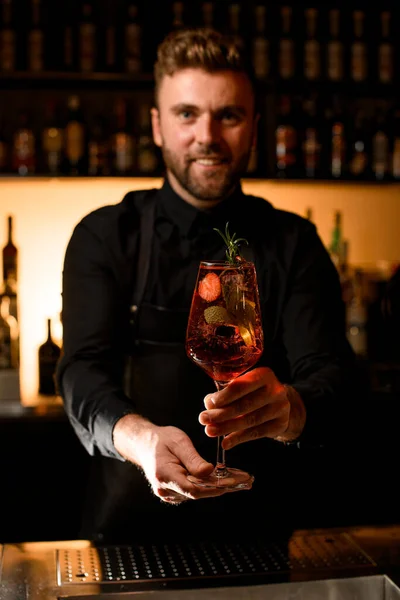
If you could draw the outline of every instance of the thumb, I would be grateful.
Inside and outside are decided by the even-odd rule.
[[[177,453],[181,462],[190,474],[198,477],[205,476],[211,473],[214,467],[213,464],[203,459],[197,451],[190,440],[188,439],[185,444],[179,444]]]

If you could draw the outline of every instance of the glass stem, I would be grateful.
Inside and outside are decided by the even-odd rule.
[[[218,436],[217,441],[217,455],[216,460],[215,475],[218,477],[226,477],[228,473],[226,468],[225,459],[225,450],[222,446],[222,442],[225,436]],[[229,382],[222,382],[214,381],[218,391],[222,390],[227,386]]]

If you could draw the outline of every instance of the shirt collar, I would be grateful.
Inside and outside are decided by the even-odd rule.
[[[229,221],[244,210],[244,196],[240,184],[234,192],[226,199],[211,209],[204,211],[198,209],[193,206],[180,197],[172,188],[167,178],[165,178],[164,183],[160,191],[160,201],[163,212],[173,223],[177,225],[182,235],[188,237],[192,231],[216,227],[224,229],[227,221]]]

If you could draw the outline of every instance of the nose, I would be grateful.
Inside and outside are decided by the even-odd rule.
[[[209,145],[216,142],[220,141],[220,126],[218,122],[211,114],[205,113],[198,119],[196,131],[196,139],[197,143],[204,145]]]

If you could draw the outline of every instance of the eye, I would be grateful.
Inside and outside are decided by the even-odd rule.
[[[224,110],[220,115],[220,121],[224,123],[230,125],[234,125],[238,123],[242,120],[240,115],[234,111],[230,110]]]
[[[181,121],[189,121],[193,119],[194,119],[195,116],[193,111],[188,109],[184,109],[178,113],[178,116]]]

